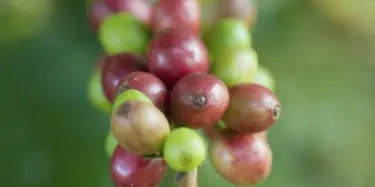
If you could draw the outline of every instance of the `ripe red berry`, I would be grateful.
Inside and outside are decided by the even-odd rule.
[[[144,0],[105,0],[109,7],[115,11],[118,12],[128,12],[132,14],[144,23],[147,24],[150,22],[151,14],[151,8],[149,4],[149,3]]]
[[[161,33],[152,41],[147,55],[148,57],[148,67],[149,71],[157,76],[165,83],[168,88],[172,88],[177,81],[184,77],[184,76],[194,72],[208,72],[209,66],[208,52],[203,43],[195,34],[188,30],[178,29],[168,29]]]
[[[128,89],[134,89],[138,90],[142,92],[152,100],[153,102],[159,109],[164,110],[164,105],[167,95],[167,90],[163,82],[153,74],[145,72],[132,72],[126,76],[122,79],[118,86],[118,92],[122,92]]]
[[[222,118],[228,106],[229,100],[229,93],[227,88],[223,82],[213,75],[205,73],[193,73],[186,76],[176,83],[172,91],[171,100],[171,111],[173,119],[180,125],[186,126],[190,128],[200,128],[213,126]]]
[[[104,57],[104,63],[102,69],[102,81],[104,92],[109,101],[113,103],[115,96],[117,92],[117,87],[121,79],[125,76],[132,72],[137,71],[142,71],[146,69],[145,65],[144,65],[146,60],[143,57],[132,54],[119,54],[121,55],[109,56]]]
[[[159,0],[155,6],[152,17],[152,26],[155,32],[171,28],[181,28],[190,29],[197,34],[199,33],[200,25],[200,19],[201,19],[199,3],[197,0]]]
[[[211,143],[210,150],[211,161],[215,169],[222,177],[236,185],[253,185],[261,183],[268,177],[272,169],[272,153],[267,141],[263,137],[252,134],[238,134],[231,131],[223,134],[218,138],[214,139]]]
[[[211,126],[213,127],[202,128],[204,134],[208,139],[210,141],[214,141],[219,138],[224,134],[233,133],[240,134],[241,132],[236,131],[231,129],[224,128],[220,128],[217,126]],[[254,133],[252,134],[267,141],[268,143],[268,131],[263,131],[258,133]],[[249,133],[241,133],[243,134],[247,134]]]
[[[111,171],[112,179],[116,187],[128,187],[132,186],[137,187],[156,187],[161,181],[165,175],[167,169],[167,165],[164,160],[160,158],[148,159],[134,153],[125,150],[118,146],[113,154],[111,164]]]
[[[106,17],[112,13],[112,11],[105,3],[100,0],[95,0],[92,4],[90,8],[89,17],[91,26],[94,31],[97,31],[100,26],[102,22]]]
[[[227,127],[236,130],[240,132],[244,132],[255,133],[263,131],[270,127],[279,117],[281,111],[280,104],[275,94],[270,90],[258,84],[239,84],[229,88],[230,96],[230,101],[228,109],[223,119]]]

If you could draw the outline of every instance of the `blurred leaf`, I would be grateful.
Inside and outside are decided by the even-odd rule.
[[[0,37],[0,42],[11,42],[30,37],[41,31],[47,25],[50,20],[53,11],[54,5],[53,7],[54,0],[31,0],[27,3],[23,0],[3,0],[0,5],[0,25],[2,25],[2,31]]]

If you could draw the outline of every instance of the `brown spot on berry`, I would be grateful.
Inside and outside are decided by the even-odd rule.
[[[125,91],[129,89],[131,89],[131,87],[126,83],[124,83],[120,85],[118,89],[117,96],[124,92]]]
[[[205,106],[206,106],[207,102],[207,99],[205,95],[201,93],[197,94],[196,93],[193,97],[193,102],[194,106],[199,107],[197,108],[201,108]]]
[[[273,119],[276,120],[279,118],[281,112],[281,108],[280,104],[278,104],[274,107],[273,112]]]
[[[117,111],[117,115],[120,116],[122,116],[126,118],[128,117],[130,112],[131,112],[132,104],[128,102],[123,103],[125,104],[120,105],[120,106]]]

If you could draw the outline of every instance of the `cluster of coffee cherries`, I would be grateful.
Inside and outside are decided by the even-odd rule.
[[[212,27],[204,34],[200,31],[201,13],[200,2],[196,0],[161,0],[152,2],[140,0],[96,0],[91,3],[90,17],[94,32],[98,34],[100,43],[104,52],[96,65],[89,83],[89,99],[95,107],[111,115],[110,130],[106,140],[106,151],[111,160],[111,176],[116,187],[156,187],[164,177],[168,167],[183,176],[197,170],[208,155],[215,169],[222,177],[236,185],[251,185],[260,183],[268,177],[271,171],[272,153],[268,143],[267,130],[278,120],[280,113],[280,104],[274,92],[274,83],[271,73],[258,63],[258,55],[252,47],[250,22],[253,11],[247,15],[235,16],[238,12],[231,14],[229,9],[212,23]],[[246,4],[252,1],[244,0],[226,1],[227,5],[222,7],[229,8],[231,3],[241,1]]]

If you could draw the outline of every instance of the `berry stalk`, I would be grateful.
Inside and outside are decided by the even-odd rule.
[[[177,173],[176,178],[176,182],[178,187],[198,187],[198,182],[197,178],[198,174],[198,170],[197,168],[193,170],[185,173]]]

